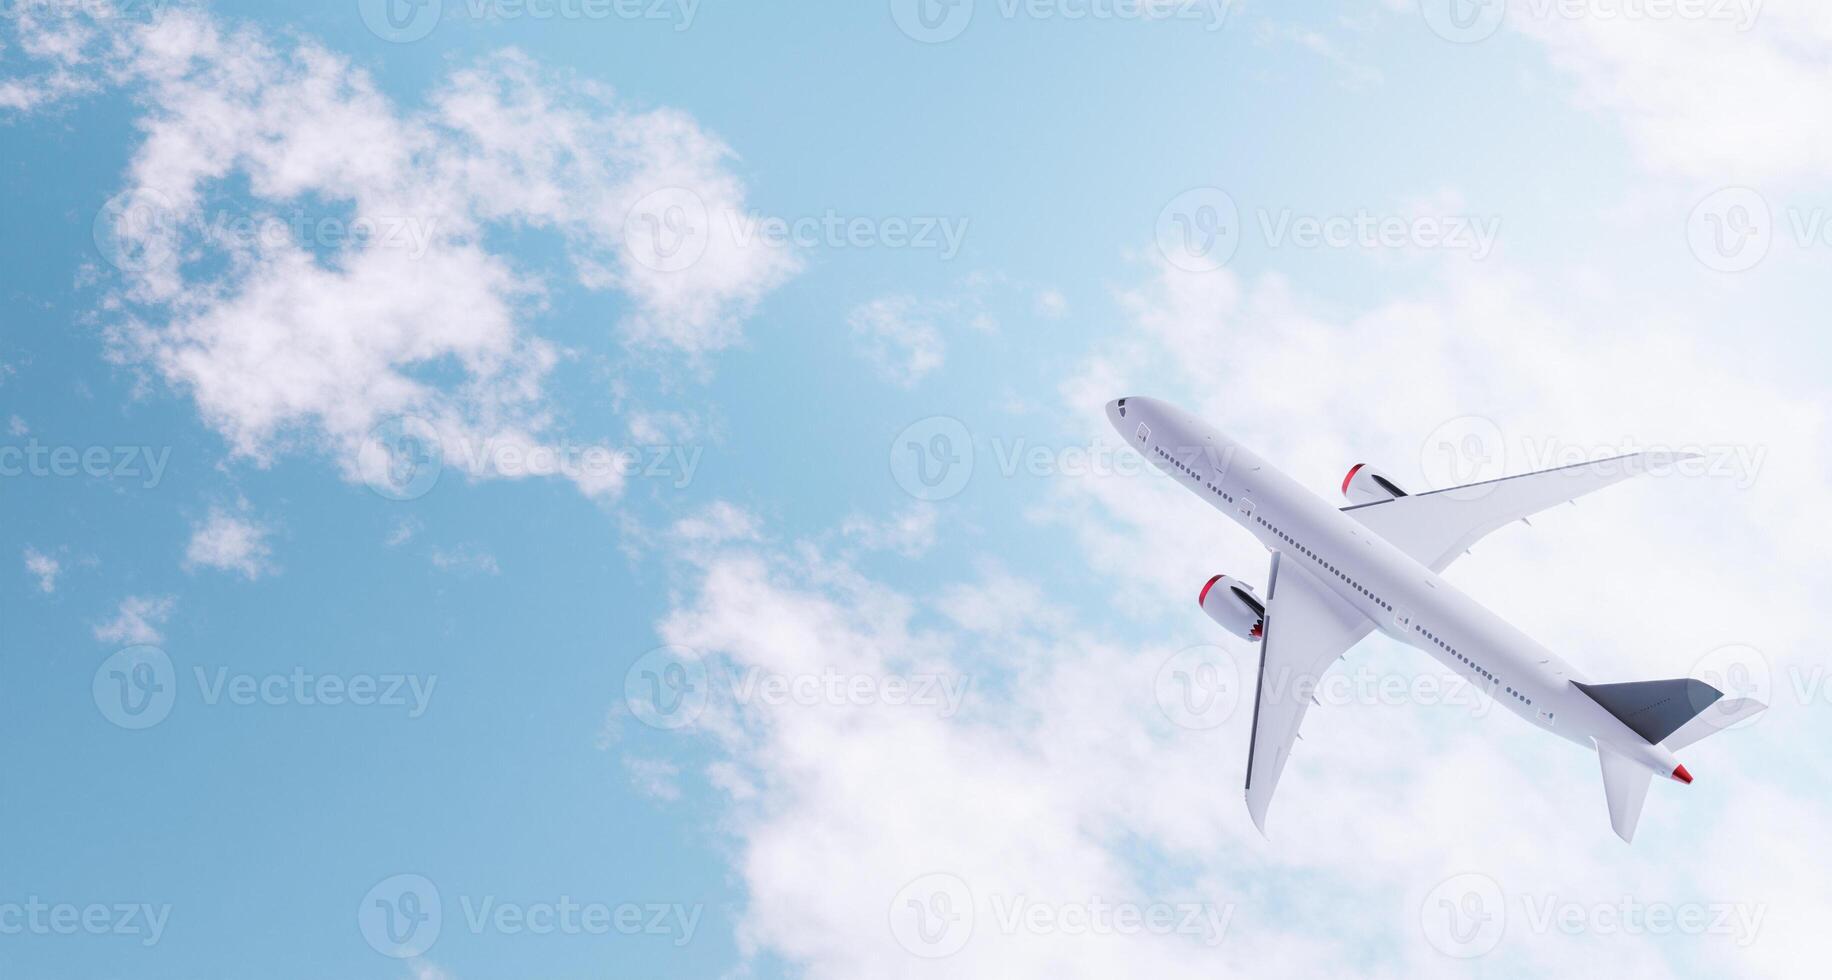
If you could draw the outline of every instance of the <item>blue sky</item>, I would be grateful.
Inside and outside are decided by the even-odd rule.
[[[8,976],[440,977],[1445,974],[1787,975],[1808,963],[1832,897],[1822,880],[1827,689],[1817,640],[1827,499],[1825,282],[1832,91],[1799,41],[1832,38],[1832,20],[1812,4],[1459,4],[1352,5],[1028,3],[403,4],[398,34],[380,4],[97,4],[48,0],[9,5],[0,37],[0,136],[7,145],[0,334],[0,729],[8,743],[0,935]],[[1357,460],[1430,486],[1648,447],[1702,452],[1698,471],[1623,486],[1487,541],[1453,577],[1599,679],[1703,676],[1770,702],[1761,721],[1689,750],[1697,786],[1657,789],[1632,849],[1610,835],[1593,760],[1515,725],[1424,657],[1375,639],[1344,661],[1330,710],[1313,712],[1263,841],[1238,797],[1255,650],[1218,633],[1191,601],[1214,571],[1263,580],[1264,552],[1110,441],[1099,404],[1127,392],[1178,400],[1328,494]],[[1193,714],[1176,677],[1212,678],[1219,700]]]

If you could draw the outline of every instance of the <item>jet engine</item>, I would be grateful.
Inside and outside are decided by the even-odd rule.
[[[1216,574],[1205,584],[1199,596],[1199,605],[1216,622],[1231,633],[1249,641],[1258,641],[1263,633],[1265,606],[1249,584]]]
[[[1365,464],[1358,463],[1349,470],[1342,483],[1342,493],[1353,504],[1365,504],[1383,501],[1409,495],[1393,479],[1383,472]]]

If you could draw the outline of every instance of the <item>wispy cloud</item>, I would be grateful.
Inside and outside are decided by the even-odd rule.
[[[171,597],[130,596],[121,601],[115,618],[92,628],[96,640],[106,643],[133,645],[162,643],[163,637],[160,628],[170,616],[176,601]]]
[[[192,534],[186,549],[186,567],[215,569],[236,572],[251,581],[275,570],[267,538],[270,532],[266,526],[219,507],[213,507],[205,519],[193,525]]]
[[[27,571],[38,579],[40,591],[49,595],[55,591],[58,577],[62,570],[61,563],[56,559],[29,546],[24,550],[24,561]]]
[[[905,295],[876,299],[854,308],[848,315],[848,322],[860,352],[882,377],[903,387],[913,387],[925,376],[942,365],[945,358],[945,345],[933,319],[938,311]]]

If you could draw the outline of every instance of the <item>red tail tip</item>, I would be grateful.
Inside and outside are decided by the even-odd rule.
[[[1689,784],[1693,783],[1693,778],[1683,765],[1678,765],[1672,774],[1673,778],[1684,783]]]

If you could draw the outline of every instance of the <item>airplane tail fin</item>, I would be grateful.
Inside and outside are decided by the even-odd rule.
[[[1709,735],[1728,728],[1766,709],[1766,705],[1749,698],[1724,699],[1722,693],[1706,682],[1683,678],[1604,685],[1577,684],[1581,691],[1651,744],[1661,744],[1670,752],[1684,748]],[[1599,743],[1599,753],[1612,828],[1624,841],[1632,840],[1653,773],[1647,766]],[[1674,776],[1690,783],[1690,774],[1680,765]]]

